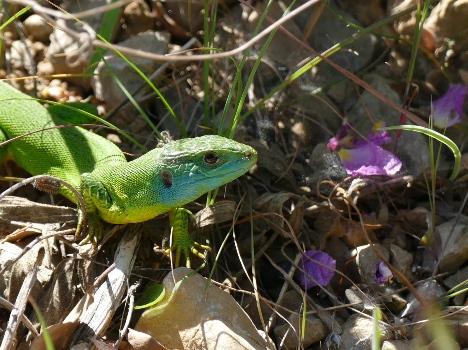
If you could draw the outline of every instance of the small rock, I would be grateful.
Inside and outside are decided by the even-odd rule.
[[[375,265],[382,261],[375,252],[373,248],[377,249],[388,262],[390,256],[390,252],[388,248],[379,244],[374,244],[372,248],[370,245],[361,246],[355,249],[357,250],[356,262],[362,282],[372,285],[376,285],[372,278],[372,270]]]
[[[468,0],[442,0],[434,7],[425,24],[425,27],[433,31],[437,35],[452,39],[466,40],[468,32],[468,23],[466,20],[468,17]]]
[[[338,0],[337,3],[341,8],[345,12],[355,17],[361,23],[366,27],[371,25],[376,22],[384,18],[386,14],[385,14],[383,5],[380,1],[366,0],[356,0],[352,1],[342,0]]]
[[[123,22],[121,32],[119,35],[119,41],[123,41],[140,33],[155,29],[156,22],[152,12],[147,3],[143,0],[137,0],[132,2],[126,6],[123,12],[122,20]]]
[[[182,27],[192,34],[194,34],[203,29],[204,18],[203,11],[204,6],[202,2],[190,2],[178,0],[173,0],[164,2],[167,12],[171,18],[178,26]]]
[[[307,57],[307,52],[304,50],[298,50],[299,47],[295,41],[293,40],[285,33],[279,31],[275,34],[275,38],[270,43],[266,55],[272,60],[279,65],[288,67],[297,64],[297,62]],[[252,33],[257,25],[267,5],[267,2],[257,2],[255,7],[257,11],[252,11],[249,16],[246,23],[246,33]],[[279,20],[284,14],[284,9],[280,2],[272,2],[268,10],[268,16],[274,20]],[[288,32],[298,38],[303,36],[301,29],[292,21],[288,21],[284,25]],[[260,48],[264,46],[266,42],[266,37],[257,43],[256,46]],[[264,29],[271,24],[267,21],[262,22],[262,29]]]
[[[445,247],[440,258],[439,270],[440,272],[453,271],[458,268],[468,260],[468,220],[461,217],[456,224],[456,218],[455,218],[438,226],[437,227],[441,240],[441,247]]]
[[[57,19],[57,28],[55,28],[50,36],[50,44],[47,53],[47,58],[52,64],[56,72],[63,74],[70,74],[67,80],[75,82],[85,87],[89,87],[89,80],[81,77],[70,77],[74,74],[81,74],[87,68],[90,57],[94,51],[94,47],[90,44],[90,40],[93,39],[83,26],[81,26],[76,20],[72,20]],[[110,3],[110,0],[82,0],[78,1],[65,1],[61,3],[62,8],[69,13],[73,13],[78,12],[95,9],[96,7],[103,6]],[[99,33],[102,20],[103,13],[86,16],[86,22],[87,26],[97,33]],[[59,28],[69,28],[75,32],[79,32],[82,37],[79,41]]]
[[[439,300],[446,292],[444,288],[435,280],[429,280],[422,284],[417,286],[416,290],[420,297],[428,304],[432,302],[438,301],[438,306],[443,309],[444,307],[448,305],[448,299]],[[411,293],[408,298],[408,303],[406,307],[403,311],[401,315],[402,318],[409,317],[414,320],[414,319],[425,318],[426,315],[419,315],[418,311],[420,303]],[[422,310],[423,313],[426,310]],[[416,316],[413,315],[416,313]]]
[[[114,143],[114,144],[118,144],[118,145],[122,143],[122,141],[119,135],[115,134],[111,134],[113,133],[106,135],[107,140],[108,140]]]
[[[165,350],[168,349],[164,347],[153,338],[145,333],[139,332],[132,329],[129,329],[127,336],[128,341],[133,348],[137,350],[145,350],[149,349],[154,350]]]
[[[29,34],[32,38],[39,41],[44,42],[48,40],[50,35],[53,31],[53,27],[46,23],[42,17],[36,14],[33,14],[27,18],[24,22],[25,28]]]
[[[319,318],[312,315],[307,315],[305,327],[305,332],[300,339],[297,335],[301,333],[300,328],[302,325],[302,318],[296,314],[292,314],[288,319],[288,323],[282,325],[275,328],[274,332],[277,339],[283,341],[285,349],[297,349],[303,347],[307,347],[325,338],[327,334],[327,328]]]
[[[386,308],[388,308],[393,314],[397,314],[405,308],[407,304],[407,301],[403,298],[396,294],[390,294],[392,295],[388,297],[390,298],[384,298],[383,302],[384,302]],[[388,292],[385,294],[389,294]]]
[[[312,186],[323,180],[331,180],[335,182],[339,182],[348,176],[346,170],[342,164],[338,155],[334,152],[330,151],[325,143],[320,143],[314,148],[309,161],[309,163],[312,169],[314,170],[309,181]]]
[[[135,327],[137,331],[147,333],[169,349],[184,349],[188,350],[213,349],[235,350],[252,349],[267,349],[267,343],[260,335],[244,311],[230,295],[213,284],[209,284],[207,279],[186,268],[177,268],[166,276],[163,282],[166,292],[164,299],[154,307],[143,313]],[[174,284],[183,280],[180,284]]]
[[[364,220],[368,223],[372,224],[366,226],[364,231],[360,222],[349,221],[345,221],[343,224],[345,230],[345,234],[343,240],[348,247],[356,247],[363,246],[367,244],[369,239],[373,242],[377,241],[372,223],[376,223],[375,218],[371,218],[369,214]],[[361,181],[357,179],[353,181]]]
[[[417,348],[420,350],[430,350],[451,349],[460,349],[460,347],[458,343],[453,339],[450,336],[446,335],[448,336],[443,336],[439,338],[434,339],[431,343],[425,346],[418,346]]]
[[[375,307],[376,300],[372,296],[361,291],[352,287],[354,288],[350,288],[346,289],[345,293],[346,297],[350,303],[356,304],[357,303],[362,303],[362,310],[360,305],[360,311],[367,313],[365,314],[367,314],[371,315]]]
[[[116,82],[112,75],[110,75],[104,62],[100,62],[97,67],[92,81],[96,97],[106,102],[107,106],[111,108],[116,106],[127,97]],[[166,32],[159,32],[150,31],[140,34],[117,44],[122,46],[139,50],[143,49],[152,53],[165,54],[167,50],[168,43],[170,39],[170,35]],[[105,57],[110,68],[113,72],[120,80],[121,84],[132,94],[144,84],[144,81],[139,74],[122,59],[115,56],[115,53],[106,53]],[[132,63],[138,66],[141,71],[148,76],[156,70],[159,64],[151,60],[135,57],[130,57]]]
[[[356,19],[349,14],[329,4],[333,11],[327,9],[322,12],[318,20],[314,25],[313,30],[308,38],[307,43],[317,51],[322,52],[328,49],[337,43],[356,34],[356,30],[347,24],[341,17],[353,23],[359,23]],[[369,65],[374,59],[376,52],[379,47],[379,41],[375,35],[371,34],[362,37],[346,46],[346,49],[330,56],[330,60],[342,67],[352,72],[360,71]],[[327,84],[331,81],[342,79],[342,74],[328,64],[324,62],[313,67],[310,72],[308,79],[305,73],[301,78],[303,85],[309,83],[310,88],[321,86],[321,84]],[[304,11],[295,18],[294,22],[304,31],[311,27],[311,21],[315,15],[309,11]]]
[[[371,345],[373,333],[373,323],[374,321],[370,318],[361,316],[357,314],[352,314],[348,319],[343,326],[342,340],[342,344],[339,350],[358,349],[371,349]],[[386,329],[382,329],[382,340],[387,340],[392,337],[392,333],[390,328]],[[380,327],[382,328],[382,323]]]
[[[35,55],[32,46],[32,42],[28,39],[24,40],[17,40],[12,43],[11,50],[11,54],[10,63],[13,69],[25,69],[29,71],[34,67],[35,63],[34,59]]]
[[[392,265],[407,278],[407,279],[411,281],[413,277],[411,271],[411,265],[413,261],[413,256],[405,250],[397,246],[398,245],[390,244],[391,261]],[[402,282],[398,277],[399,276],[394,276],[397,281]]]
[[[412,348],[410,344],[406,341],[400,340],[386,340],[388,341],[384,341],[382,345],[382,350],[411,350]]]

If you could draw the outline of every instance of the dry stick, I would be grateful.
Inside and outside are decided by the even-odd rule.
[[[13,340],[19,325],[19,321],[23,314],[26,307],[28,297],[31,291],[36,280],[36,276],[37,272],[36,268],[32,269],[25,278],[16,300],[14,309],[11,311],[9,321],[5,331],[3,340],[0,346],[0,350],[9,350],[13,344]]]
[[[181,61],[185,62],[210,60],[222,58],[228,58],[244,51],[268,35],[277,28],[289,20],[298,15],[303,11],[321,1],[319,0],[311,0],[298,7],[287,15],[268,27],[259,34],[244,44],[233,50],[221,53],[197,55],[193,56],[177,56],[173,54],[162,55],[150,53],[145,51],[131,49],[117,45],[108,44],[96,39],[88,41],[94,46],[115,51],[152,60],[159,61]],[[20,4],[24,6],[30,6],[33,11],[44,16],[47,20],[54,24],[58,28],[76,39],[83,39],[83,33],[78,33],[68,28],[64,28],[58,25],[51,16],[58,18],[71,20],[76,15],[71,14],[64,16],[63,12],[46,9],[35,2],[30,0],[6,0],[6,2]]]
[[[82,342],[86,342],[89,348],[90,338],[94,336],[99,337],[103,336],[107,329],[116,311],[120,304],[128,285],[127,282],[136,257],[135,252],[137,248],[141,235],[142,224],[132,224],[127,230],[120,242],[114,257],[115,267],[108,275],[106,280],[102,283],[94,294],[94,301],[86,310],[80,319],[80,324],[74,332],[70,347]]]
[[[127,333],[130,323],[131,320],[135,302],[135,294],[140,285],[140,281],[138,281],[132,285],[128,290],[127,295],[128,300],[129,298],[128,311],[127,316],[124,324],[122,328],[119,332],[120,333],[119,338],[114,344],[114,349],[118,349],[120,344],[123,339],[123,338]]]
[[[66,20],[72,19],[70,15],[64,11],[60,11],[47,8],[41,5],[37,1],[29,0],[5,0],[6,3],[14,3],[25,6],[29,6],[34,12],[43,14],[47,14],[54,17]],[[88,10],[72,14],[74,18],[84,18],[93,15],[106,12],[115,8],[117,8],[133,2],[135,0],[121,0],[110,4],[98,7]]]
[[[40,334],[38,332],[30,320],[23,314],[19,317],[23,323],[34,336],[36,337]],[[10,311],[12,311],[15,309],[15,305],[10,302],[2,297],[0,295],[0,305],[4,308]]]

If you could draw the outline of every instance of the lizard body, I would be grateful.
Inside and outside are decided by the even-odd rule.
[[[71,127],[35,132],[57,125],[67,124],[62,120],[53,115],[39,103],[5,83],[0,81],[0,142],[31,133],[0,148],[0,162],[8,158],[12,159],[20,166],[33,175],[47,174],[63,179],[78,189],[85,199],[91,236],[99,236],[101,228],[99,218],[110,223],[118,224],[142,222],[179,207],[196,199],[202,195],[237,178],[246,172],[256,163],[257,152],[251,147],[220,136],[213,135],[175,141],[153,150],[134,160],[128,162],[118,147],[106,139],[79,127]],[[60,192],[75,203],[77,202],[73,193],[62,187]]]

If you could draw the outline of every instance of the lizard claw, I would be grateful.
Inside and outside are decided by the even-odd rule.
[[[186,262],[186,267],[191,269],[191,260],[190,258],[191,254],[196,256],[204,261],[205,261],[205,255],[200,251],[205,251],[212,252],[211,248],[207,245],[203,245],[196,242],[190,237],[182,244],[178,244],[174,243],[171,247],[165,250],[163,255],[168,257],[171,252],[175,252],[176,255],[175,260],[175,265],[179,267],[180,259],[183,252]]]
[[[191,266],[190,253],[200,258],[205,262],[205,256],[199,251],[212,251],[209,246],[199,244],[193,240],[189,233],[189,216],[193,216],[193,214],[184,208],[177,208],[169,212],[169,217],[172,229],[172,233],[174,241],[172,246],[164,252],[164,256],[168,256],[171,252],[175,251],[176,255],[175,262],[176,266],[179,266],[180,258],[182,253],[184,254],[186,262],[186,267],[190,268]]]
[[[103,227],[99,217],[96,213],[88,213],[88,226],[87,235],[78,245],[84,245],[91,241],[95,247],[102,236]],[[79,221],[75,235],[77,236],[82,232],[83,226],[81,220]]]

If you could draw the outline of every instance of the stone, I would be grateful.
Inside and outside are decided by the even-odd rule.
[[[375,265],[382,261],[375,252],[374,249],[380,250],[379,251],[385,259],[388,262],[390,257],[390,252],[388,248],[379,244],[374,244],[374,248],[370,246],[370,245],[361,246],[355,249],[357,250],[356,262],[361,279],[365,283],[375,285],[375,284],[372,278],[372,270]]]
[[[140,33],[155,29],[156,23],[154,16],[149,7],[147,3],[143,0],[137,0],[132,2],[126,6],[123,12],[122,20],[123,22],[121,32],[119,35],[119,41],[123,41]]]
[[[439,272],[454,271],[468,260],[468,219],[460,217],[456,223],[456,217],[436,227],[440,235],[441,241],[441,247],[445,247],[441,253],[439,267]]]
[[[438,306],[442,309],[448,305],[448,299],[439,299],[445,295],[446,290],[435,280],[429,280],[421,284],[416,287],[416,291],[419,295],[425,302],[428,306],[431,303],[438,301]],[[424,315],[424,308],[420,309],[420,302],[411,294],[409,294],[408,298],[408,303],[403,311],[402,311],[401,315],[402,319],[407,317],[413,319],[423,319],[428,315]]]
[[[98,14],[87,16],[86,21],[87,28],[79,25],[76,20],[72,19],[68,20],[60,19],[57,20],[57,28],[55,28],[50,36],[50,44],[47,53],[47,58],[54,68],[55,72],[63,74],[81,74],[87,67],[94,49],[89,43],[91,34],[85,30],[90,27],[94,32],[99,33],[102,20],[103,12]],[[64,1],[60,6],[69,13],[79,12],[93,9],[100,6],[103,6],[111,2],[110,0],[82,0],[78,1]],[[82,37],[79,41],[65,32],[60,28],[68,28],[80,34]],[[67,77],[67,79],[87,87],[89,83],[88,79]]]
[[[23,41],[21,40],[17,40],[12,43],[11,50],[10,63],[13,69],[24,69],[28,71],[35,65],[34,59],[35,53],[32,47],[32,42],[28,39]]]
[[[468,0],[442,0],[434,7],[425,24],[425,27],[433,31],[436,35],[443,36],[450,39],[459,39],[466,40],[468,32],[468,21],[466,20],[468,17]]]
[[[411,271],[411,265],[413,261],[413,257],[410,253],[396,245],[392,244],[389,246],[391,257],[391,264],[400,272],[410,281],[411,281],[413,277]],[[403,282],[396,275],[395,278],[396,280],[401,283]]]
[[[403,340],[388,340],[383,342],[381,350],[412,350],[412,348],[408,342]]]
[[[372,318],[364,317],[357,314],[352,314],[348,319],[343,325],[342,342],[340,349],[346,350],[349,349],[371,349],[371,345],[373,333],[373,322]],[[382,340],[387,340],[392,337],[392,333],[389,327],[388,329],[382,329]]]
[[[39,41],[44,42],[48,40],[50,35],[53,31],[53,27],[51,25],[47,24],[45,20],[40,16],[36,14],[33,14],[24,21],[24,25],[27,32],[32,38]]]
[[[105,63],[100,62],[94,73],[92,83],[96,97],[104,101],[109,108],[115,107],[127,97],[117,83],[114,77],[109,73]],[[139,50],[143,49],[156,54],[164,54],[167,52],[170,35],[166,32],[147,31],[117,44],[125,47]],[[121,84],[132,94],[144,84],[144,81],[140,75],[122,59],[113,52],[108,52],[104,55],[108,65],[113,72],[119,79]],[[156,70],[159,65],[158,63],[147,59],[126,55],[144,74],[148,76]]]
[[[451,289],[460,284],[468,280],[468,266],[466,266],[462,268],[457,270],[454,274],[443,280],[444,285]],[[453,299],[453,304],[458,306],[462,306],[465,302],[467,297],[467,293],[463,291],[463,293],[456,295]]]
[[[313,315],[307,315],[305,325],[305,333],[300,337],[297,335],[301,333],[302,319],[298,314],[292,314],[288,319],[288,323],[279,326],[274,329],[274,332],[277,339],[282,341],[286,349],[297,349],[303,347],[307,347],[324,339],[327,334],[327,328],[323,322],[317,317]]]

